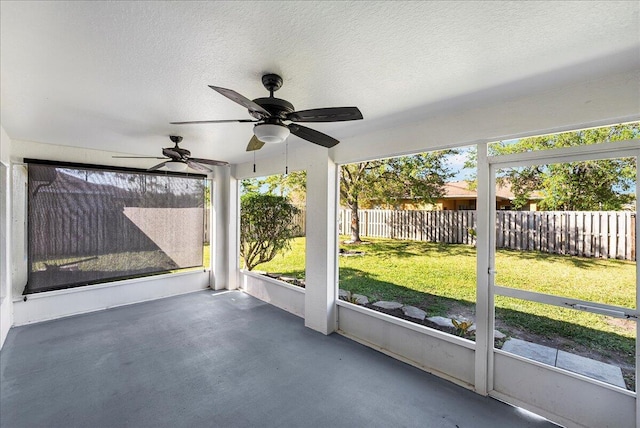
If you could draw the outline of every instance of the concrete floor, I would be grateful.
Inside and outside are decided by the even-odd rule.
[[[550,427],[555,425],[490,398],[480,396],[338,335],[325,336],[304,327],[301,319],[242,293],[205,291],[12,329],[0,354],[0,426],[8,428],[23,427],[422,427],[478,428],[483,427]]]

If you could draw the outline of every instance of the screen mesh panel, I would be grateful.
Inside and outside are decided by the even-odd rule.
[[[199,177],[152,174],[143,172],[119,171],[30,163],[28,169],[28,221],[29,275],[24,294],[61,289],[163,272],[176,269],[201,266],[203,261],[204,223],[204,200],[205,178]]]

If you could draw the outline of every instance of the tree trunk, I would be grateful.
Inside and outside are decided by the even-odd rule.
[[[358,243],[362,242],[360,238],[359,209],[357,196],[349,200],[349,207],[351,211],[351,242]]]

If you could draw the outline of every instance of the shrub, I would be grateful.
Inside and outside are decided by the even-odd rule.
[[[299,210],[288,201],[287,197],[256,193],[246,193],[241,198],[240,252],[244,260],[245,267],[250,270],[262,263],[272,260],[279,252],[290,248],[290,240],[297,234],[293,223],[293,217]]]

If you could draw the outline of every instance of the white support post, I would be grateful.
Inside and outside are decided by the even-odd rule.
[[[233,290],[240,288],[239,270],[240,264],[240,251],[239,247],[240,239],[240,214],[239,181],[233,174],[234,170],[231,170],[229,180],[227,184],[228,193],[227,196],[227,212],[228,214],[226,226],[227,230],[227,252],[228,256],[226,261],[227,265],[228,275],[226,289]]]
[[[211,260],[212,272],[210,286],[215,290],[237,288],[237,238],[237,181],[231,177],[230,168],[226,166],[216,167],[212,187],[212,206],[214,230],[211,239]]]
[[[329,334],[336,330],[336,310],[335,301],[337,292],[335,263],[336,259],[336,165],[328,155],[327,149],[317,147],[318,154],[313,156],[307,170],[306,247],[305,326],[324,334]]]
[[[487,144],[477,144],[477,151],[477,226],[477,286],[476,309],[476,339],[475,362],[475,391],[480,394],[487,395],[490,389],[490,372],[489,368],[490,356],[493,346],[493,300],[490,291],[490,281],[489,272],[492,267],[490,263],[492,239],[491,211],[495,208],[491,204],[495,204],[490,186],[492,182],[487,156]]]

